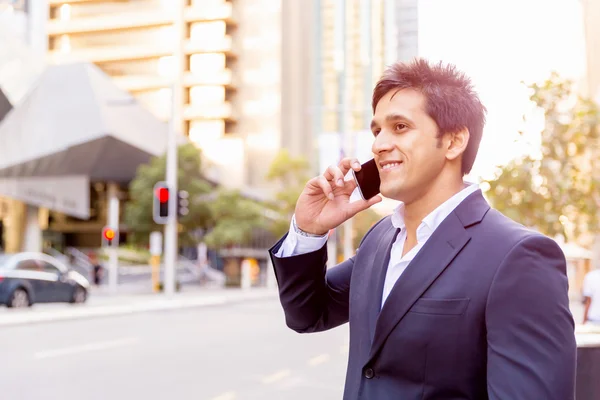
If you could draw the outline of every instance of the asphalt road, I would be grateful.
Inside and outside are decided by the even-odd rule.
[[[0,397],[12,400],[56,399],[65,400],[177,399],[212,400],[275,399],[298,400],[341,399],[347,359],[347,326],[319,334],[301,335],[286,328],[279,303],[275,300],[262,300],[241,304],[170,311],[160,311],[124,316],[35,324],[3,328],[0,332]]]

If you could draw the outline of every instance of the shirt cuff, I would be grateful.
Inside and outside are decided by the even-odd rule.
[[[290,225],[290,229],[288,235],[282,244],[276,255],[279,258],[295,256],[310,253],[319,250],[327,243],[328,234],[316,237],[308,237],[297,233],[294,227],[295,223],[295,216],[293,216]]]

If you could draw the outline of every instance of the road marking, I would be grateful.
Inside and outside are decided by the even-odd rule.
[[[237,397],[236,396],[235,392],[231,391],[229,392],[227,392],[220,395],[211,399],[212,400],[233,400]]]
[[[282,370],[270,375],[263,378],[262,381],[265,384],[270,384],[278,381],[287,377],[291,375],[291,371],[289,370]]]
[[[321,355],[314,357],[308,361],[308,364],[311,366],[315,366],[326,362],[330,359],[330,355],[328,354],[321,354]]]
[[[34,356],[37,359],[44,359],[57,357],[87,352],[104,350],[119,347],[131,345],[137,343],[139,340],[135,338],[124,338],[118,340],[92,343],[79,346],[74,346],[65,348],[42,351],[35,353]]]

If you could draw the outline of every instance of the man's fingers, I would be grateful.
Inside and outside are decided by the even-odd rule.
[[[357,187],[358,186],[355,180],[353,179],[348,179],[350,180],[346,180],[345,183],[344,192],[350,195],[352,194]]]
[[[338,166],[344,176],[352,169],[355,171],[359,171],[361,169],[361,165],[358,159],[354,158],[345,158],[340,161],[340,162]]]
[[[360,200],[349,204],[350,212],[353,216],[360,212],[365,210],[374,205],[382,201],[382,197],[378,195],[377,195],[372,198],[368,200]]]
[[[332,188],[330,182],[322,175],[318,177],[316,182],[323,192],[325,196],[331,200],[334,200],[334,196]]]
[[[335,186],[342,187],[344,186],[344,176],[345,174],[340,169],[340,168],[334,165],[330,165],[324,173],[323,175],[327,181],[333,181]]]

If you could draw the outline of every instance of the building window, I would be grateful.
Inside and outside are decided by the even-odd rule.
[[[203,147],[207,146],[224,136],[225,130],[225,124],[223,120],[205,120],[203,121],[191,121],[190,123],[189,136],[190,140],[197,144],[198,146]]]
[[[223,103],[225,100],[225,88],[222,86],[195,86],[190,89],[190,103],[193,105],[217,105]]]
[[[212,43],[220,41],[225,37],[227,28],[225,21],[214,21],[210,22],[204,22],[192,23],[190,27],[190,38],[192,42],[200,44],[205,44],[209,45]]]
[[[194,54],[190,56],[190,68],[191,72],[196,73],[215,73],[220,72],[224,70],[226,66],[226,58],[224,54]]]

